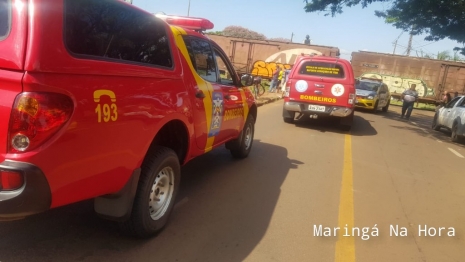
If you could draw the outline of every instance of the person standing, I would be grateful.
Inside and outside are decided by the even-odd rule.
[[[449,103],[452,99],[450,93],[449,93],[446,91],[444,91],[444,94],[441,100],[441,105],[444,106]]]
[[[272,78],[269,89],[270,94],[271,93],[275,92],[277,86],[279,74],[280,72],[281,71],[279,65],[273,73]]]
[[[411,84],[411,88],[403,92],[401,96],[403,103],[402,107],[401,118],[404,118],[404,115],[407,120],[409,120],[409,119],[413,110],[414,104],[415,102],[418,98],[418,94],[416,91],[416,84]]]
[[[284,79],[281,89],[283,96],[286,88],[286,84],[288,80],[290,71],[291,71],[292,67],[291,65],[291,68],[284,70],[284,74],[283,81]]]
[[[281,86],[283,79],[284,74],[284,70],[280,70],[278,77],[277,87],[277,91],[278,93],[281,92]]]

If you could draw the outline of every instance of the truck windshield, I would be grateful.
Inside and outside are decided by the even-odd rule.
[[[0,41],[6,38],[8,35],[10,31],[11,27],[11,0],[0,0]]]

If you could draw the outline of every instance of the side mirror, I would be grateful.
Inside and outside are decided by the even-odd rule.
[[[253,84],[254,78],[253,76],[248,74],[243,74],[241,78],[241,82],[243,86],[251,86]]]

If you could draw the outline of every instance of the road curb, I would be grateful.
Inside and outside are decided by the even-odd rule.
[[[256,100],[257,106],[259,107],[264,105],[267,104],[283,99],[280,97],[260,97],[260,98]]]

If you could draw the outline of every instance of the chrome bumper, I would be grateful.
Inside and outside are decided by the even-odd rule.
[[[353,109],[351,108],[335,106],[331,106],[325,105],[326,107],[326,111],[324,112],[318,112],[307,110],[309,104],[305,103],[295,102],[285,102],[283,106],[285,110],[302,113],[303,114],[317,114],[323,116],[345,117],[351,115],[353,111]]]

